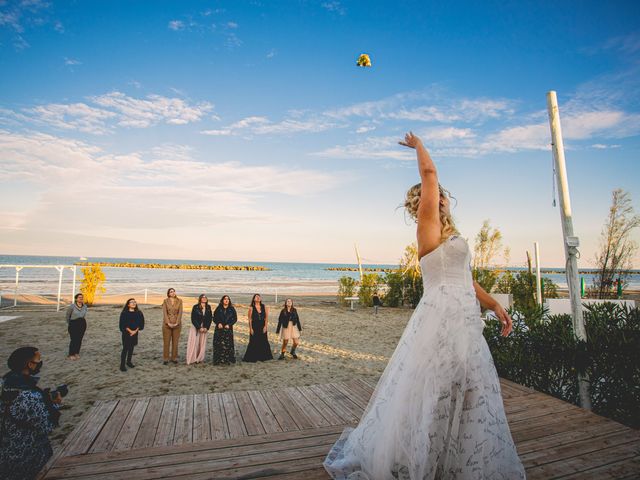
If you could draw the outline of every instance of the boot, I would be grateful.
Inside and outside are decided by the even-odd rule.
[[[285,352],[283,351],[281,351],[281,353],[279,357],[278,356],[278,360],[284,360],[285,358]]]
[[[295,352],[296,351],[296,347],[292,347],[291,352],[290,352],[292,357],[295,359],[298,359],[298,357]]]
[[[124,363],[123,361],[120,365],[120,371],[125,372],[128,370],[126,368]]]
[[[132,354],[134,353],[130,352],[128,356],[126,365],[130,368],[134,368],[135,367],[132,363]]]

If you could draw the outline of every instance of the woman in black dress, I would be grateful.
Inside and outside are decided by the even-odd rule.
[[[213,365],[236,363],[233,335],[233,326],[237,321],[237,313],[228,295],[224,295],[214,312],[214,320],[215,327],[213,339]]]
[[[259,294],[254,294],[251,305],[248,311],[249,331],[249,343],[243,361],[248,362],[252,362],[272,360],[273,357],[267,335],[268,313],[267,307],[261,302],[261,298]]]
[[[133,351],[138,342],[138,332],[144,329],[144,315],[138,308],[136,300],[131,297],[126,303],[120,315],[119,327],[122,334],[122,346],[120,370],[124,372],[127,366],[133,369],[132,359]]]

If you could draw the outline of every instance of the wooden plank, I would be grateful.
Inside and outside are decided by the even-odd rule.
[[[319,397],[311,386],[302,386],[297,388],[301,393],[316,409],[327,420],[330,425],[345,425],[346,421],[340,416]]]
[[[180,395],[178,403],[178,409],[175,430],[172,444],[177,445],[185,443],[191,443],[193,439],[193,426],[194,404],[194,395]]]
[[[208,396],[209,417],[211,430],[211,440],[222,440],[230,437],[221,397],[219,393],[210,393]]]
[[[193,430],[192,441],[195,442],[207,441],[211,439],[211,430],[209,416],[208,399],[207,394],[195,394],[193,401]]]
[[[333,406],[339,406],[351,416],[353,422],[358,422],[363,412],[363,409],[357,405],[346,395],[336,389],[333,384],[325,384],[318,387],[317,388],[322,390],[333,399]]]
[[[112,450],[117,451],[128,450],[132,448],[149,404],[150,397],[136,399],[130,411],[116,440]]]
[[[198,452],[202,450],[208,451],[212,450],[221,451],[228,449],[232,452],[237,452],[246,447],[251,451],[262,448],[267,444],[283,444],[289,441],[298,441],[326,436],[339,437],[343,430],[343,426],[329,426],[312,429],[289,432],[269,433],[261,435],[249,436],[239,438],[180,445],[163,446],[141,449],[135,449],[123,452],[106,452],[97,454],[73,456],[60,459],[59,466],[65,466],[98,463],[107,463],[141,459],[149,457],[173,455]]]
[[[592,469],[564,477],[562,479],[573,480],[597,480],[620,479],[636,479],[640,478],[640,456],[608,464]]]
[[[527,476],[530,480],[538,478],[553,478],[590,470],[596,467],[607,464],[637,457],[640,453],[640,444],[636,440],[623,445],[616,445],[609,448],[603,448],[550,463],[542,465],[529,467],[527,470]]]
[[[248,435],[257,435],[266,433],[266,432],[250,399],[248,392],[244,391],[235,393],[236,401],[240,410],[241,415],[247,431]]]
[[[282,432],[282,429],[279,424],[273,413],[269,408],[261,392],[259,391],[249,391],[248,394],[266,433]]]
[[[83,454],[89,451],[93,443],[117,406],[118,402],[114,400],[101,403],[96,408],[96,413],[92,417],[90,422],[86,424],[82,431],[78,435],[73,442],[69,444],[65,450],[65,455],[74,455]]]
[[[321,385],[312,385],[307,388],[314,393],[319,398],[340,418],[343,423],[347,424],[355,423],[358,421],[358,417],[354,415],[347,409],[333,398]]]
[[[579,455],[583,455],[599,451],[603,449],[627,444],[631,442],[639,442],[638,454],[640,454],[640,435],[630,429],[619,432],[615,432],[605,436],[591,438],[576,442],[561,445],[520,455],[520,458],[526,467],[536,466],[556,462]]]
[[[306,398],[296,387],[287,387],[285,390],[290,398],[294,401],[300,410],[304,411],[306,415],[310,420],[313,427],[328,426],[329,422],[322,415]]]
[[[368,398],[363,398],[361,394],[354,387],[340,383],[331,383],[330,385],[345,396],[358,407],[359,416],[361,416],[368,403]]]
[[[178,410],[179,396],[166,396],[162,409],[161,415],[159,420],[155,434],[154,442],[153,446],[172,445],[176,426],[176,421]]]
[[[236,438],[248,435],[245,426],[234,395],[230,392],[221,393],[221,397],[227,422],[229,429],[229,434],[231,438]]]
[[[517,446],[518,452],[521,455],[561,445],[565,445],[597,436],[602,436],[625,430],[627,428],[614,422],[606,421],[604,420],[598,423],[583,424],[576,422],[573,426],[572,430],[558,433],[551,433],[547,436],[532,440],[518,442]]]
[[[174,467],[178,465],[199,464],[203,462],[218,461],[223,468],[226,464],[235,465],[237,460],[245,457],[245,463],[250,463],[253,456],[259,454],[270,463],[279,459],[280,452],[324,446],[322,453],[324,457],[331,446],[341,434],[336,431],[310,435],[297,435],[300,431],[289,433],[289,438],[282,439],[282,434],[275,434],[278,438],[274,438],[262,443],[247,445],[222,446],[216,442],[202,443],[189,450],[185,445],[166,451],[168,447],[161,447],[140,452],[146,456],[135,458],[121,458],[121,456],[112,456],[108,461],[104,461],[106,455],[86,455],[76,458],[75,462],[57,466],[57,470],[51,473],[52,478],[63,475],[69,478],[77,477],[86,478],[93,478],[96,474],[109,475],[112,479],[123,478],[140,478],[139,471],[147,471],[151,469],[158,471],[174,472]],[[243,437],[248,440],[253,437]]]
[[[367,406],[371,398],[373,391],[369,388],[364,386],[364,384],[356,380],[352,380],[345,385],[347,385],[358,393],[361,399],[365,399]]]
[[[300,430],[314,427],[315,425],[311,420],[305,411],[301,409],[297,403],[288,393],[289,389],[274,390],[274,393],[280,402],[291,416],[297,427]]]
[[[155,397],[150,399],[149,403],[144,415],[133,445],[134,448],[144,448],[153,446],[166,396],[161,397]]]
[[[283,431],[290,431],[299,430],[295,422],[287,410],[287,408],[283,405],[275,394],[273,390],[264,390],[262,394],[267,404],[274,415]]]
[[[134,403],[134,399],[120,399],[116,407],[89,450],[89,453],[95,453],[112,450],[116,440],[129,414]]]

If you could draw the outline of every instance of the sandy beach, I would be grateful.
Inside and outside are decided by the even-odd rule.
[[[235,299],[240,319],[234,330],[237,364],[230,366],[212,366],[212,333],[207,343],[206,364],[187,366],[184,362],[190,317],[185,313],[180,344],[179,364],[164,366],[162,362],[161,308],[159,304],[141,306],[147,322],[132,360],[137,368],[119,372],[119,358],[121,343],[118,323],[121,303],[91,307],[87,319],[88,327],[83,342],[80,360],[74,361],[66,359],[69,339],[63,310],[56,312],[54,306],[25,306],[16,310],[6,310],[1,314],[20,317],[0,323],[0,373],[6,373],[6,358],[18,346],[32,345],[40,349],[44,362],[39,387],[46,387],[66,383],[71,391],[65,399],[60,426],[50,437],[57,448],[95,401],[119,398],[274,388],[280,385],[306,385],[318,383],[346,381],[356,376],[376,380],[384,369],[411,314],[411,309],[382,308],[376,316],[371,308],[357,307],[354,312],[335,303],[335,297],[294,297],[303,328],[298,361],[288,356],[286,360],[253,364],[241,362],[248,340],[247,307],[250,297],[241,296]],[[280,342],[275,330],[281,305],[275,306],[270,300],[269,338],[275,358],[279,354]],[[189,311],[196,299],[184,298],[185,310]]]

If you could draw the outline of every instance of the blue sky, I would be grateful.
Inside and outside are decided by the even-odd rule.
[[[399,207],[407,188],[418,181],[413,153],[395,144],[409,128],[423,137],[438,165],[441,181],[458,198],[454,214],[461,233],[472,241],[485,218],[501,230],[511,253],[510,264],[521,265],[534,241],[539,241],[543,266],[561,266],[564,262],[558,209],[553,206],[550,142],[545,95],[551,89],[558,91],[577,236],[582,240],[580,267],[590,267],[614,187],[630,191],[637,211],[640,192],[638,153],[640,128],[640,5],[636,2],[426,2],[250,1],[220,2],[66,2],[28,0],[0,2],[0,253],[280,261],[353,261],[354,241],[367,261],[395,263],[416,232]],[[359,53],[369,53],[374,67],[365,70],[354,65]]]

